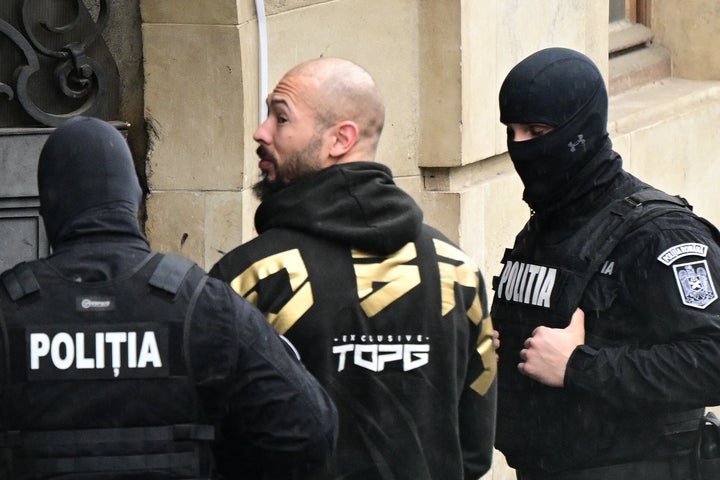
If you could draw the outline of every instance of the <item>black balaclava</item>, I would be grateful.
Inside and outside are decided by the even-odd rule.
[[[514,142],[512,129],[508,128],[508,151],[517,172],[525,187],[523,198],[533,210],[541,211],[559,202],[568,191],[575,189],[573,183],[581,169],[590,170],[590,161],[605,161],[596,158],[601,150],[611,150],[611,145],[607,131],[608,96],[603,79],[596,65],[586,56],[576,51],[563,48],[549,48],[534,53],[519,63],[510,71],[501,87],[499,96],[500,120],[503,124],[520,123],[524,124],[541,123],[555,127],[552,131],[544,135],[527,141]]]
[[[49,136],[40,155],[38,167],[38,186],[40,202],[40,210],[50,244],[54,246],[59,242],[76,236],[120,231],[139,236],[137,216],[142,196],[142,191],[135,171],[131,153],[124,137],[115,127],[101,120],[87,117],[76,117],[67,121]]]

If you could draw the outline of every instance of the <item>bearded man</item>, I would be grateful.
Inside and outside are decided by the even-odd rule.
[[[492,457],[495,410],[495,355],[483,279],[473,261],[438,231],[424,224],[422,212],[410,196],[395,185],[389,168],[373,161],[384,122],[384,102],[371,76],[356,64],[343,59],[323,58],[299,64],[284,76],[267,99],[269,115],[255,133],[263,180],[255,187],[261,201],[254,220],[259,237],[229,252],[209,273],[230,283],[235,290],[256,304],[280,334],[286,335],[298,349],[302,360],[339,406],[340,430],[336,456],[323,474],[311,478],[358,480],[476,479],[489,470]]]

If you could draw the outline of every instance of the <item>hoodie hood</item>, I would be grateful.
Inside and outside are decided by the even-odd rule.
[[[414,200],[394,183],[390,169],[384,165],[372,162],[352,162],[323,169],[312,176],[297,182],[275,193],[261,203],[255,215],[256,230],[261,233],[272,228],[287,228],[345,244],[371,253],[388,254],[396,251],[410,241],[414,240],[421,230],[423,217],[422,212]]]
[[[81,236],[115,233],[122,233],[144,238],[140,232],[137,217],[142,196],[142,191],[135,171],[131,153],[123,135],[111,125],[99,119],[84,117],[76,117],[67,121],[50,135],[40,154],[37,177],[40,203],[40,210],[50,244],[55,247],[61,242]]]

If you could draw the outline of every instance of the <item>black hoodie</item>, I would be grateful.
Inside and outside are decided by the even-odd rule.
[[[494,364],[484,286],[478,270],[471,260],[438,231],[422,224],[422,212],[410,196],[395,185],[388,167],[372,162],[354,162],[326,168],[271,195],[258,208],[254,221],[260,236],[228,253],[213,268],[210,274],[229,282],[237,291],[258,305],[278,331],[288,337],[298,349],[304,363],[328,391],[338,407],[341,422],[337,453],[329,471],[312,479],[423,480],[477,479],[490,468],[495,409]]]
[[[397,188],[387,167],[381,164],[370,162],[355,162],[323,169],[312,177],[293,184],[273,195],[262,203],[256,212],[255,223],[258,234],[276,227],[292,229],[374,253],[385,254],[394,252],[419,234],[423,217],[422,212],[412,198]]]

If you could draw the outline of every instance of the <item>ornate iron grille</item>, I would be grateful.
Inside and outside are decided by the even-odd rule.
[[[110,8],[108,0],[94,0],[89,7],[81,0],[3,0],[0,6],[0,128],[15,127],[58,126],[70,117],[82,114],[109,120],[117,119],[119,79],[117,67],[101,35],[107,26]]]

